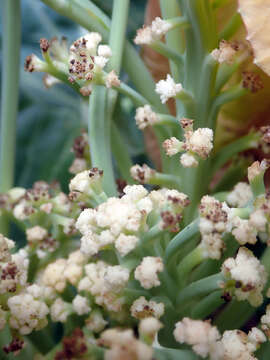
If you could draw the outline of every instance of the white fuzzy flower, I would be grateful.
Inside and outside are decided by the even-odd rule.
[[[250,187],[251,186],[246,183],[242,182],[240,182],[234,186],[233,191],[230,192],[226,200],[229,205],[235,207],[244,207],[252,198],[252,192]]]
[[[73,299],[72,303],[74,311],[79,315],[83,315],[87,314],[91,311],[91,307],[89,306],[89,302],[87,298],[79,295],[75,295],[77,296]]]
[[[168,99],[172,97],[176,97],[178,93],[180,93],[183,89],[182,85],[180,83],[176,84],[173,79],[168,73],[167,76],[166,80],[160,80],[156,85],[155,91],[160,95],[161,101],[162,103],[166,103]]]
[[[233,219],[233,223],[234,229],[232,230],[232,234],[239,243],[241,245],[243,245],[247,243],[254,244],[257,242],[257,232],[255,228],[252,225],[249,220],[238,218],[240,217],[236,217]]]
[[[219,49],[214,49],[211,53],[212,57],[218,62],[221,64],[224,63],[228,64],[232,64],[236,53],[238,49],[238,47],[236,44],[228,42],[229,41],[223,40],[219,43]]]
[[[67,262],[65,259],[58,259],[54,262],[49,264],[46,268],[43,274],[42,279],[42,283],[46,286],[52,287],[54,289],[58,292],[63,292],[66,286],[66,279],[64,275],[64,272],[66,268]]]
[[[87,261],[88,257],[83,254],[79,249],[78,251],[72,252],[69,256],[66,262],[66,265],[63,274],[66,279],[73,285],[77,285],[77,284],[81,278],[83,273],[83,267]]]
[[[139,239],[137,236],[131,235],[120,234],[120,236],[116,239],[115,243],[115,247],[122,257],[126,255],[134,249],[139,241]]]
[[[98,56],[101,56],[106,58],[110,58],[112,56],[112,52],[110,47],[107,45],[99,45],[97,51]]]
[[[172,156],[176,154],[181,151],[182,151],[183,147],[182,148],[183,144],[184,143],[180,142],[177,138],[173,137],[169,138],[171,139],[166,139],[163,143],[163,148],[164,148],[166,153],[168,156]]]
[[[119,87],[121,83],[120,80],[117,75],[115,71],[113,70],[111,71],[107,74],[105,81],[105,84],[107,88],[115,87]]]
[[[180,158],[180,163],[184,166],[182,167],[189,168],[196,167],[198,166],[198,162],[195,157],[191,154],[187,153],[183,153]]]
[[[95,69],[99,71],[103,69],[106,65],[108,61],[108,58],[101,56],[96,56],[94,57]]]
[[[0,235],[0,262],[7,262],[11,260],[11,256],[10,251],[15,245],[14,241],[11,240],[5,237],[1,234]]]
[[[152,300],[148,301],[145,299],[146,298],[142,296],[140,297],[134,301],[130,309],[131,313],[132,316],[138,319],[143,319],[148,317],[152,317],[152,316],[159,319],[164,313],[165,309],[165,307],[163,303],[158,303]]]
[[[154,339],[154,338],[157,333],[163,326],[162,324],[157,318],[153,317],[148,317],[141,320],[139,326],[139,331],[140,335],[141,335],[152,338],[153,341]]]
[[[251,213],[249,221],[250,225],[256,229],[256,230],[261,232],[265,232],[266,229],[267,219],[265,216],[264,211],[260,209],[258,209]]]
[[[145,129],[146,127],[155,125],[159,120],[158,115],[151,109],[150,105],[147,104],[142,107],[138,107],[136,110],[135,120],[138,127],[141,130]]]
[[[181,322],[176,323],[174,333],[175,340],[181,343],[185,343],[191,345],[194,352],[204,358],[210,353],[212,348],[220,337],[220,335],[216,327],[211,326],[211,325],[208,321],[194,320],[184,317]]]
[[[101,312],[97,310],[93,310],[90,315],[85,321],[86,327],[90,330],[96,333],[98,333],[102,331],[104,329],[108,322],[104,320],[104,319]]]
[[[189,150],[199,155],[203,159],[207,158],[211,151],[213,147],[213,130],[208,128],[200,128],[192,132],[191,136],[186,139],[186,145],[188,149]]]
[[[45,239],[48,235],[48,233],[46,229],[42,227],[38,226],[34,226],[34,227],[27,229],[26,232],[27,241],[33,243],[40,242]]]
[[[47,325],[47,314],[49,313],[49,309],[43,300],[39,298],[40,292],[34,296],[36,294],[30,291],[28,293],[26,288],[26,292],[12,297],[8,299],[8,305],[11,315],[9,320],[9,324],[11,328],[18,330],[20,334],[25,335],[30,334],[34,330],[39,330]]]
[[[223,335],[221,340],[220,345],[223,349],[223,359],[234,360],[253,360],[257,359],[251,354],[254,350],[254,346],[248,342],[248,338],[246,334],[239,330],[231,330],[229,331],[225,331]]]
[[[156,172],[151,168],[148,165],[144,164],[141,166],[137,164],[130,168],[130,173],[133,179],[141,183],[142,184],[147,183],[154,177]]]
[[[167,21],[162,19],[158,17],[156,17],[152,23],[151,26],[143,26],[143,28],[137,30],[137,32],[136,36],[134,40],[135,44],[140,45],[147,44],[149,45],[154,42],[159,40],[172,28],[172,24]]]
[[[158,273],[163,271],[164,266],[161,258],[157,257],[153,257],[147,256],[149,257],[144,257],[140,265],[135,269],[135,274],[134,272],[135,279],[139,281],[142,287],[146,288],[144,289],[149,289],[160,285],[160,281],[158,277]]]
[[[62,323],[66,322],[66,321],[68,317],[71,313],[72,312],[72,308],[70,304],[64,302],[61,298],[57,298],[51,306],[50,309],[50,313],[52,320],[52,321],[57,322],[62,322]]]
[[[252,306],[259,306],[262,302],[263,298],[262,293],[264,287],[267,279],[267,275],[263,265],[261,265],[260,261],[255,257],[251,251],[246,248],[242,247],[239,250],[235,259],[231,258],[226,259],[222,266],[222,271],[226,278],[235,280],[237,282],[237,286],[234,290],[234,293],[238,300],[245,300],[249,301]]]

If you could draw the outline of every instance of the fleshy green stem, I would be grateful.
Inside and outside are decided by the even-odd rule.
[[[14,181],[15,159],[16,125],[17,112],[18,108],[19,88],[19,72],[20,52],[21,30],[21,17],[20,0],[14,0],[10,1],[2,1],[2,13],[3,29],[2,33],[3,45],[2,52],[3,56],[2,79],[2,83],[1,88],[2,92],[1,99],[1,143],[0,166],[0,193],[9,190],[13,185]],[[8,231],[8,226],[7,219],[3,216],[1,216],[0,225],[0,232],[6,234]]]
[[[192,314],[192,318],[197,319],[203,319],[207,317],[208,316],[221,305],[225,302],[224,301],[221,296],[222,296],[222,290],[218,290],[210,294],[199,302],[194,308],[191,314]]]
[[[94,85],[92,93],[89,102],[89,117],[88,122],[89,134],[90,152],[92,165],[104,171],[103,186],[105,191],[108,196],[115,196],[117,193],[114,177],[111,154],[110,139],[110,124],[108,116],[106,116],[106,111],[107,89],[99,85]]]
[[[199,229],[198,224],[199,226],[199,220],[197,219],[187,226],[174,237],[170,242],[166,249],[165,255],[164,257],[164,261],[166,264],[170,264],[174,258],[174,256],[178,253],[182,246],[188,242],[194,235],[199,234]]]
[[[193,250],[185,257],[184,258],[177,267],[177,273],[180,285],[181,284],[185,284],[186,278],[189,273],[193,268],[201,263],[205,258],[203,255],[203,251],[201,247],[199,246],[198,246]]]
[[[212,292],[220,289],[220,284],[223,280],[223,275],[220,273],[213,275],[198,281],[192,283],[182,290],[180,292],[177,298],[177,307],[181,312],[181,306],[182,306],[186,304],[195,297],[202,296],[206,295]]]

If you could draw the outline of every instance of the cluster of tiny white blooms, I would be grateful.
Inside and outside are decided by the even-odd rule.
[[[102,345],[111,348],[105,351],[104,360],[124,360],[128,359],[141,360],[151,360],[153,355],[153,351],[151,347],[136,339],[132,330],[108,329],[103,332],[98,342]]]
[[[73,299],[72,303],[74,311],[79,315],[83,315],[87,314],[91,311],[91,307],[89,305],[89,301],[87,298],[80,295],[75,295],[77,296]]]
[[[107,88],[118,87],[119,87],[121,83],[115,71],[113,70],[107,74],[105,80],[105,84]]]
[[[9,324],[11,328],[18,330],[20,334],[25,335],[30,334],[34,330],[39,330],[47,325],[47,316],[49,312],[49,309],[46,304],[40,296],[42,294],[42,290],[36,285],[34,285],[27,287],[25,291],[19,294],[9,298],[7,303],[9,308],[10,312]]]
[[[152,210],[152,202],[147,198],[148,192],[142,185],[135,185],[133,186],[126,186],[124,190],[125,195],[121,199],[113,197],[101,204],[95,209],[85,209],[80,215],[77,221],[76,226],[83,236],[81,239],[81,251],[88,255],[93,255],[106,246],[115,243],[116,248],[120,249],[120,253],[125,254],[129,251],[133,250],[137,243],[136,235],[143,225],[145,220],[145,216]],[[128,235],[136,236],[131,238]]]
[[[225,203],[221,203],[213,197],[207,195],[202,198],[199,206],[199,210],[200,218],[199,227],[201,235],[201,243],[200,245],[204,253],[204,257],[209,257],[213,259],[220,259],[224,248],[224,243],[222,239],[222,234],[226,231],[228,222],[228,215],[229,209]]]
[[[240,245],[244,245],[247,243],[251,244],[255,244],[257,241],[257,231],[254,227],[249,220],[238,218],[240,217],[234,217],[233,222],[233,226],[232,235],[233,235]]]
[[[239,49],[239,45],[235,43],[229,42],[225,40],[222,40],[219,44],[219,48],[212,51],[211,54],[214,59],[221,64],[224,63],[228,64],[232,64],[234,60],[236,54]]]
[[[153,341],[154,341],[154,339],[159,330],[164,326],[162,324],[157,318],[153,317],[148,317],[141,320],[139,326],[139,330],[140,336],[142,336]]]
[[[193,132],[193,120],[189,119],[183,118],[180,122],[184,132],[185,141],[183,142],[178,140],[177,138],[173,137],[164,141],[163,146],[165,150],[167,155],[172,156],[180,152],[187,151],[181,155],[180,160],[181,164],[185,167],[194,167],[198,166],[198,162],[197,157],[204,159],[208,157],[213,147],[213,133],[212,129],[206,128],[199,128]]]
[[[14,241],[11,240],[5,237],[1,234],[0,235],[0,262],[9,262],[11,259],[11,255],[10,251],[15,245]]]
[[[149,126],[152,126],[159,122],[159,118],[157,114],[153,111],[149,104],[139,107],[136,109],[136,113],[135,118],[136,124],[140,130],[142,130]]]
[[[49,74],[45,74],[43,77],[43,83],[47,89],[48,89],[55,85],[59,83],[61,83],[61,81],[55,77]]]
[[[29,243],[33,243],[42,242],[48,235],[48,233],[46,229],[42,227],[37,225],[26,230],[26,236],[27,240]]]
[[[160,80],[156,85],[155,89],[156,93],[160,95],[161,102],[164,104],[170,98],[176,97],[183,89],[182,84],[180,83],[175,83],[174,79],[172,78],[170,74],[167,74],[167,76],[166,80]]]
[[[63,273],[63,274],[67,281],[69,281],[73,286],[77,285],[83,274],[83,270],[84,266],[87,262],[88,258],[85,254],[81,253],[79,249],[77,251],[70,253],[68,259],[66,260],[65,267]]]
[[[249,221],[250,225],[254,227],[257,231],[261,232],[265,232],[267,223],[267,219],[263,210],[261,209],[254,210],[250,215]]]
[[[167,155],[170,156],[176,155],[178,153],[183,150],[183,142],[179,141],[177,138],[173,137],[169,138],[171,139],[166,139],[163,143],[163,148],[164,148]]]
[[[267,274],[264,267],[251,251],[244,247],[241,247],[238,252],[236,258],[230,258],[226,259],[222,266],[222,272],[228,281],[234,280],[235,284],[228,287],[225,280],[225,288],[232,292],[236,297],[239,301],[246,300],[253,306],[258,306],[262,303],[263,299],[262,292],[266,283],[267,279]],[[229,287],[233,286],[233,288]]]
[[[182,219],[182,213],[184,208],[188,206],[190,202],[187,195],[183,193],[181,193],[176,190],[171,190],[164,188],[156,191],[152,191],[149,195],[150,200],[151,199],[153,206],[153,213],[161,216],[160,227],[162,229],[168,229],[173,232],[179,231],[179,223]]]
[[[171,23],[158,17],[156,17],[150,26],[145,26],[142,28],[137,30],[137,33],[135,38],[134,41],[135,44],[140,45],[148,44],[149,45],[154,42],[160,40],[172,27]]]
[[[139,239],[137,236],[131,235],[126,235],[122,233],[122,234],[119,235],[115,242],[115,247],[121,256],[124,256],[131,252],[137,245],[139,241]]]
[[[158,319],[164,314],[165,308],[163,303],[162,302],[158,303],[152,300],[148,301],[145,299],[146,298],[142,296],[140,297],[134,301],[130,309],[132,317],[139,319],[142,319],[150,317],[154,317]]]
[[[57,298],[53,303],[50,308],[50,313],[52,321],[57,322],[62,322],[62,323],[66,322],[68,317],[72,312],[72,305],[63,301],[61,298]]]
[[[8,292],[12,293],[16,291],[18,286],[23,288],[27,282],[27,278],[29,261],[27,252],[23,249],[21,249],[16,253],[11,255],[11,260],[8,262],[4,262],[1,264],[0,271],[1,276],[0,279],[0,294],[4,294]]]
[[[90,199],[93,195],[98,194],[102,192],[102,180],[103,172],[97,169],[98,168],[94,168],[90,170],[86,170],[77,174],[76,175],[76,176],[72,178],[69,184],[69,188],[71,193],[75,193],[77,201],[78,200],[85,200],[88,196]]]
[[[102,331],[108,323],[103,317],[101,312],[98,310],[93,310],[90,314],[90,316],[85,320],[86,328],[96,333],[98,333]]]
[[[243,182],[239,182],[239,183],[235,185],[233,189],[229,194],[226,199],[227,203],[231,206],[236,207],[244,207],[251,199],[252,201],[252,193],[251,188],[248,184]]]
[[[216,353],[217,342],[220,338],[219,332],[216,327],[211,326],[211,324],[207,321],[195,320],[185,317],[181,321],[176,323],[174,333],[175,340],[181,343],[186,343],[192,346],[193,351],[197,354],[204,358],[206,358],[210,353]]]
[[[119,265],[111,266],[102,261],[98,261],[97,263],[92,263],[85,265],[84,269],[85,271],[85,275],[79,283],[78,288],[79,291],[84,291],[88,292],[95,297],[95,302],[100,305],[107,307],[110,311],[120,311],[123,301],[122,295],[122,291],[129,279],[129,271]]]
[[[148,166],[149,165],[144,164],[141,166],[137,164],[133,166],[132,166],[130,170],[130,173],[133,179],[141,183],[142,184],[149,183],[149,182],[155,175],[156,171]]]
[[[159,286],[160,285],[160,281],[158,277],[158,273],[163,271],[164,267],[162,260],[160,257],[156,257],[146,256],[148,257],[144,257],[140,265],[136,267],[134,275],[136,280],[138,280],[143,288],[148,289]]]
[[[108,61],[112,54],[110,47],[107,45],[99,45],[102,39],[99,33],[92,32],[83,36],[74,42],[70,48],[69,65],[70,81],[73,82],[76,80],[86,80],[85,85],[81,89],[81,93],[85,96],[90,94],[92,90],[92,86],[91,82],[97,74],[100,74],[103,69],[106,65]]]
[[[46,286],[53,288],[55,291],[59,292],[63,292],[66,286],[66,277],[64,276],[64,272],[66,268],[66,263],[67,263],[66,259],[57,259],[56,261],[49,264],[44,271],[42,276],[41,283]]]
[[[257,346],[266,340],[263,333],[258,329],[253,328],[248,335],[243,332],[239,330],[233,330],[225,331],[219,344],[219,346],[222,351],[221,356],[216,359],[221,360],[225,359],[232,360],[254,360],[258,359],[254,357],[253,353],[257,350]],[[213,356],[213,360],[215,359]]]

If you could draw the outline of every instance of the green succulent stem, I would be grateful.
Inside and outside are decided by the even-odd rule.
[[[213,292],[201,300],[200,301],[193,309],[191,314],[193,319],[203,319],[207,317],[220,306],[224,303],[224,299],[222,297],[222,291],[218,290]]]
[[[188,274],[198,265],[204,260],[205,260],[205,256],[203,254],[203,249],[199,246],[198,246],[194,249],[186,256],[184,258],[177,267],[178,282],[183,286],[186,282]]]
[[[117,194],[112,162],[110,140],[110,120],[106,114],[107,89],[100,85],[94,85],[89,100],[89,106],[88,129],[90,148],[90,153],[92,165],[104,171],[103,182],[103,186],[104,190],[108,196],[116,196]]]
[[[1,142],[0,165],[0,193],[5,192],[11,188],[14,183],[15,160],[16,127],[19,93],[19,73],[20,53],[21,31],[21,7],[20,0],[14,0],[12,1],[6,1],[2,2],[2,15],[3,27],[2,38],[3,42],[2,47],[3,62],[2,73],[1,96]],[[0,232],[7,235],[8,229],[8,222],[6,216],[1,216],[0,225]]]
[[[177,307],[180,311],[181,307],[188,304],[191,299],[198,297],[207,295],[212,292],[220,289],[220,285],[223,280],[224,279],[222,273],[217,273],[219,274],[212,275],[192,283],[179,292],[176,303]]]

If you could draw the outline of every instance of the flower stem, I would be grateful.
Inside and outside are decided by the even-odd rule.
[[[184,305],[189,303],[188,302],[195,297],[202,296],[206,295],[212,292],[220,289],[220,284],[223,279],[223,275],[220,273],[213,275],[192,283],[186,287],[182,290],[180,292],[177,298],[177,308],[179,308]]]
[[[164,257],[164,261],[166,264],[170,264],[179,251],[181,247],[189,241],[194,235],[199,234],[199,229],[198,224],[199,226],[199,221],[200,220],[196,219],[176,235],[170,242],[166,249],[165,255]]]
[[[199,302],[194,308],[191,314],[192,314],[192,318],[198,319],[202,319],[207,317],[208,316],[221,305],[225,302],[224,301],[221,297],[222,295],[222,290],[218,290],[210,294]]]
[[[1,112],[1,142],[0,165],[0,192],[4,192],[8,190],[12,187],[14,182],[15,160],[16,126],[16,121],[18,108],[19,88],[19,72],[20,52],[21,30],[21,17],[20,0],[14,0],[12,1],[4,1],[2,4],[2,10],[3,30],[2,34],[3,44],[3,48],[2,52],[3,56],[2,79]],[[1,216],[0,225],[0,232],[6,234],[8,231],[8,224],[7,219],[3,216]]]
[[[203,255],[203,251],[201,247],[199,246],[198,246],[190,252],[180,263],[177,267],[178,278],[180,285],[184,285],[186,281],[186,278],[189,273],[194,267],[198,265],[205,259]]]
[[[110,140],[110,125],[108,116],[106,116],[107,89],[99,85],[94,85],[92,93],[90,96],[89,105],[89,117],[88,122],[89,134],[90,152],[92,165],[104,171],[103,186],[105,191],[108,196],[115,196],[117,193],[114,177],[111,153]]]

